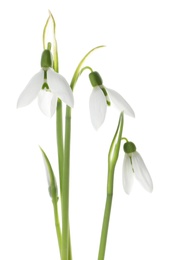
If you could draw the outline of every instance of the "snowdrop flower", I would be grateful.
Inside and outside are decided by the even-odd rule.
[[[111,103],[115,105],[120,111],[120,112],[124,111],[124,113],[128,115],[133,117],[135,116],[134,112],[130,106],[124,99],[120,94],[113,90],[105,87],[104,85],[103,87],[103,82],[101,77],[98,72],[94,71],[89,74],[89,78],[93,88],[90,98],[89,103],[90,114],[92,123],[95,129],[98,129],[102,124],[104,122],[107,109],[108,108],[106,107],[111,105]]]
[[[43,51],[41,61],[41,67],[42,69],[38,73],[34,75],[27,85],[26,87],[21,94],[19,98],[17,103],[17,107],[23,107],[30,104],[37,96],[38,98],[38,104],[41,111],[47,116],[52,117],[55,112],[57,100],[59,98],[68,105],[68,106],[73,107],[73,103],[74,103],[72,90],[64,77],[58,73],[57,73],[51,68],[52,64],[52,58],[50,48]]]
[[[124,189],[127,194],[130,194],[132,188],[134,177],[136,178],[145,189],[146,190],[150,192],[152,192],[153,188],[153,185],[152,180],[144,162],[142,158],[138,152],[136,151],[136,147],[134,143],[130,142],[126,142],[124,145],[124,149],[125,155],[123,165],[123,171],[122,175],[123,185]]]

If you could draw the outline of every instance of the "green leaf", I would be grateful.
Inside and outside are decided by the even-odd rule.
[[[53,28],[53,41],[52,45],[53,49],[53,68],[57,73],[59,69],[58,54],[57,46],[56,35],[56,23],[54,18],[51,12],[49,10],[49,16],[45,24],[43,31],[43,48],[46,49],[47,49],[46,38],[47,33],[47,29],[49,24],[50,19],[52,20]]]
[[[43,157],[46,170],[48,183],[49,187],[49,191],[50,195],[53,199],[53,197],[58,197],[58,190],[56,182],[54,173],[50,162],[46,154],[42,148],[40,146],[40,149],[42,153]]]
[[[113,185],[114,173],[115,166],[118,159],[120,147],[122,135],[124,120],[124,118],[123,111],[120,115],[118,124],[116,132],[113,139],[109,150],[108,159],[108,178],[107,189],[108,193],[111,193],[113,189]]]
[[[106,47],[103,45],[99,46],[98,46],[89,51],[82,59],[78,65],[75,71],[70,85],[72,89],[73,90],[76,83],[80,74],[80,73],[82,66],[86,59],[91,53],[99,48]]]

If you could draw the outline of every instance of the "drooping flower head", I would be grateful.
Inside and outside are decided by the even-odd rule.
[[[50,117],[55,113],[56,106],[57,100],[58,98],[65,102],[67,106],[73,107],[74,100],[73,99],[73,94],[71,89],[68,83],[64,77],[58,73],[54,71],[51,67],[53,62],[51,53],[50,49],[51,47],[49,43],[48,45],[48,49],[45,49],[42,54],[41,61],[41,71],[34,75],[25,88],[21,94],[19,98],[17,103],[17,107],[23,107],[30,104],[37,96],[38,98],[38,104],[41,111],[46,115]]]
[[[123,165],[123,170],[122,175],[123,185],[124,189],[127,194],[130,194],[133,184],[134,178],[135,177],[144,188],[146,190],[150,192],[152,192],[153,188],[153,183],[151,177],[143,160],[139,153],[136,151],[136,147],[134,143],[132,142],[126,142],[124,145],[124,151],[125,153]]]
[[[128,115],[134,117],[135,115],[133,110],[130,106],[120,94],[113,90],[105,87],[103,84],[103,81],[99,73],[95,71],[94,71],[89,74],[89,78],[93,88],[90,98],[89,102],[90,114],[92,123],[95,129],[98,129],[102,124],[104,122],[107,109],[108,108],[106,107],[111,105],[111,103],[115,105],[120,111],[121,112],[123,112]]]

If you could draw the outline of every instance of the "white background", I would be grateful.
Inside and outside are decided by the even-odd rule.
[[[38,145],[42,146],[48,155],[58,178],[55,139],[55,118],[49,119],[42,115],[35,100],[29,107],[17,110],[16,103],[19,95],[29,80],[40,68],[39,64],[42,50],[42,30],[48,16],[49,8],[57,20],[57,34],[60,63],[60,73],[66,77],[69,82],[80,59],[92,48],[104,44],[108,46],[93,53],[86,63],[101,74],[104,81],[104,85],[117,91],[126,99],[133,108],[136,115],[135,119],[125,116],[124,136],[135,143],[147,166],[152,177],[154,185],[154,191],[150,195],[135,181],[131,196],[126,195],[123,190],[121,177],[123,156],[123,148],[121,151],[115,174],[114,198],[105,260],[130,260],[169,259],[168,241],[169,237],[169,205],[169,115],[169,97],[168,93],[169,83],[169,5],[167,0],[112,0],[90,0],[82,1],[72,0],[10,1],[6,0],[0,3],[0,73],[1,77],[0,96],[0,165],[0,259],[6,260],[13,259],[23,260],[46,259],[54,260],[59,258],[55,233],[52,204],[48,195],[44,166]],[[75,104],[72,114],[71,182],[70,195],[70,216],[72,236],[73,260],[92,260],[97,259],[97,254],[105,200],[106,196],[107,162],[107,153],[117,125],[119,112],[111,106],[108,110],[104,124],[97,132],[92,128],[89,116],[88,100],[92,89],[88,79],[88,73],[84,72],[77,84],[74,92]]]

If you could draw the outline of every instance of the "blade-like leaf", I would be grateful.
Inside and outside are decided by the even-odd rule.
[[[81,68],[84,62],[89,55],[94,51],[99,48],[106,47],[103,45],[99,46],[98,46],[89,51],[82,59],[78,65],[75,71],[70,85],[72,89],[73,90],[76,83],[80,74]]]
[[[51,197],[55,196],[58,197],[58,190],[56,182],[54,173],[50,162],[46,154],[42,148],[40,146],[40,149],[42,153],[43,157],[46,170],[48,182],[49,188],[49,192]]]
[[[110,148],[108,156],[108,175],[107,192],[110,193],[111,193],[113,189],[113,183],[114,171],[116,163],[118,158],[120,147],[122,135],[124,119],[123,112],[120,115],[119,119],[119,123],[118,124],[117,129],[112,142]]]
[[[49,16],[45,24],[43,31],[43,38],[42,36],[43,40],[43,49],[46,49],[47,47],[45,42],[46,36],[46,32],[47,28],[50,18],[50,13]]]

